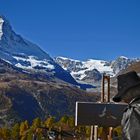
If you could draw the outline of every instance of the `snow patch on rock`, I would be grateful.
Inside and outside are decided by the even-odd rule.
[[[25,62],[29,64],[29,66],[24,66],[20,63],[15,64],[16,67],[19,67],[25,69],[34,69],[34,67],[38,66],[44,68],[53,70],[55,68],[54,65],[50,64],[47,60],[43,59],[45,60],[38,60],[37,57],[33,56],[29,56],[26,58],[21,57],[13,56],[17,61],[21,61]]]
[[[4,21],[0,16],[0,41],[3,35],[3,25]]]

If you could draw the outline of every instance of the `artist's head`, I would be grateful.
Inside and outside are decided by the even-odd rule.
[[[140,79],[136,72],[134,71],[132,71],[125,74],[121,75],[120,75],[117,77],[118,81],[118,92],[113,98],[114,101],[117,102],[123,101],[127,103],[128,103],[134,98],[140,96]]]

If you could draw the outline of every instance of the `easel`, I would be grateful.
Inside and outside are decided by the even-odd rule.
[[[102,80],[102,87],[101,98],[101,102],[105,102],[109,103],[110,101],[110,76],[108,76],[104,74]],[[113,128],[111,126],[108,130],[108,128],[103,128],[103,131],[104,135],[103,133],[103,138],[101,139],[106,140],[112,140],[112,132]],[[107,96],[105,99],[105,81],[107,81]]]
[[[93,140],[93,136],[94,136],[94,140],[98,140],[98,134],[99,130],[98,126],[103,126],[103,132],[101,135],[101,139],[104,140],[112,140],[112,137],[113,127],[119,126],[121,123],[122,116],[125,108],[126,108],[126,105],[124,104],[114,104],[110,103],[110,77],[104,74],[102,79],[102,83],[101,98],[100,102],[76,102],[75,115],[75,125],[78,126],[78,125],[91,126],[91,133],[90,140]],[[105,86],[105,82],[106,84],[108,86]],[[105,94],[106,91],[108,92]],[[105,87],[106,89],[105,91]],[[117,113],[116,111],[117,109]]]
[[[101,86],[102,87],[101,92],[101,103],[105,102],[109,103],[110,101],[110,76],[104,75],[106,74],[103,74]],[[103,140],[112,140],[112,132],[113,128],[112,127],[108,128],[104,127],[103,130],[103,132],[101,138]],[[94,126],[94,140],[97,140],[98,138],[98,126]],[[105,94],[105,81],[107,81],[107,97]],[[90,140],[92,140],[93,126],[91,126],[91,136]]]

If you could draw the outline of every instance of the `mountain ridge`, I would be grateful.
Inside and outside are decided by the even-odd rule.
[[[43,119],[49,115],[54,116],[57,118],[61,117],[63,115],[74,115],[75,107],[75,102],[80,101],[95,102],[99,100],[99,94],[98,90],[96,91],[96,87],[100,89],[100,83],[102,76],[104,72],[111,75],[123,68],[125,68],[135,62],[140,60],[138,59],[131,60],[125,57],[119,57],[116,61],[109,62],[102,60],[96,60],[90,59],[84,62],[72,59],[62,58],[58,58],[54,59],[47,54],[46,52],[42,51],[40,47],[23,38],[19,35],[14,32],[9,22],[0,17],[0,98],[0,116],[0,127],[5,125],[9,126],[15,122],[19,122],[22,120],[28,120],[31,122],[35,117],[39,117]],[[93,88],[94,92],[89,92],[82,89]],[[116,89],[116,78],[112,77],[115,78],[113,91],[117,90]],[[81,90],[78,87],[82,88]]]
[[[1,16],[0,17],[0,58],[13,65],[18,68],[24,69],[23,70],[31,73],[34,72],[38,73],[42,73],[45,75],[47,75],[55,78],[55,77],[71,84],[80,86],[79,85],[70,74],[59,66],[48,54],[37,45],[25,39],[19,35],[14,32],[10,23],[5,17]]]
[[[124,69],[125,69],[131,65],[137,62],[140,62],[140,58],[128,58],[124,56],[119,56],[121,57],[116,58],[116,60],[108,61],[103,60],[89,59],[84,61],[76,60],[69,58],[58,56],[60,57],[56,57],[55,60],[61,67],[69,72],[75,80],[82,83],[86,83],[99,87],[99,91],[100,89],[100,84],[102,77],[103,74],[106,74],[112,76],[110,77],[115,77],[118,73]]]

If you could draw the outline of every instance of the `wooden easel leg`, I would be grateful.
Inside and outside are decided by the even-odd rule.
[[[91,131],[90,136],[90,140],[93,140],[93,131],[94,127],[92,125],[91,127]]]
[[[98,126],[95,125],[94,128],[94,140],[98,140]]]
[[[101,97],[101,102],[110,102],[110,76],[103,75],[102,80],[102,84],[101,82],[102,86]],[[105,127],[104,126],[103,131],[101,137],[102,140],[112,140],[112,135],[113,129],[111,126],[109,129]],[[107,80],[107,84],[108,83],[107,85],[108,87],[107,94],[107,98],[105,98],[105,80]]]
[[[108,140],[112,140],[113,127],[110,127],[109,129],[109,133]]]

